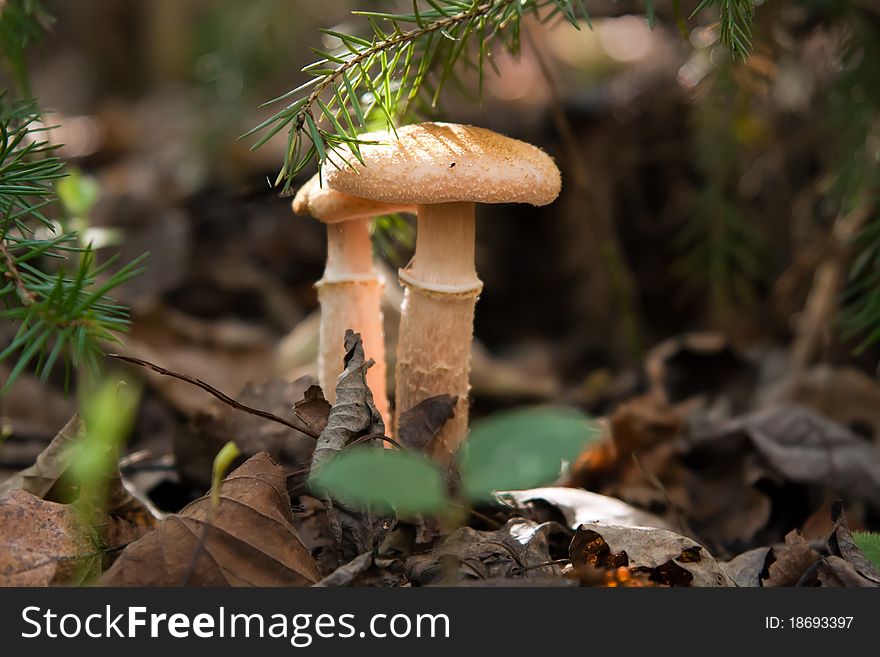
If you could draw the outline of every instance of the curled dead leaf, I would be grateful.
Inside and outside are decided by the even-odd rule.
[[[832,555],[824,558],[816,563],[815,574],[815,579],[818,585],[829,588],[834,587],[860,588],[877,587],[877,583],[861,575],[852,564],[840,557]]]
[[[308,483],[313,484],[317,473],[341,451],[360,438],[367,440],[376,448],[381,448],[381,440],[385,430],[383,421],[374,404],[372,394],[366,382],[366,372],[374,361],[366,360],[360,335],[349,329],[345,335],[344,371],[339,375],[336,390],[336,401],[330,410],[326,424],[317,441],[312,457]],[[324,495],[327,520],[339,553],[339,561],[348,561],[363,553],[372,551],[391,524],[383,518],[362,510],[357,503],[350,503],[338,495],[331,499]]]
[[[76,453],[76,446],[83,433],[84,425],[80,417],[76,415],[71,418],[50,443],[37,457],[33,465],[17,473],[0,483],[0,496],[15,490],[23,490],[43,499],[65,473],[70,466]]]
[[[292,522],[292,515],[283,468],[274,462],[267,453],[260,453],[251,458],[225,478],[220,487],[220,504],[215,513],[211,513],[211,498],[207,496],[195,501],[178,514],[167,517],[158,528],[126,548],[113,566],[99,580],[103,586],[177,586],[185,583],[198,586],[307,586],[321,579],[318,569],[311,555],[301,542]]]
[[[319,471],[324,464],[353,440],[361,436],[370,434],[383,435],[385,429],[380,415],[373,404],[372,394],[366,383],[365,375],[372,362],[366,360],[360,335],[348,329],[344,337],[345,353],[345,368],[339,377],[336,389],[336,402],[330,410],[326,425],[319,437],[312,456],[311,471],[313,475]]]
[[[847,523],[842,501],[837,501],[832,505],[831,514],[835,527],[828,539],[828,548],[831,555],[840,557],[850,564],[860,576],[876,585],[880,585],[880,570],[866,557],[864,553],[855,543]]]
[[[444,394],[425,399],[415,406],[401,414],[397,431],[398,441],[407,449],[430,452],[428,448],[431,442],[447,422],[453,417],[458,398],[450,395]]]
[[[821,559],[819,553],[812,549],[801,533],[797,530],[793,530],[786,535],[784,544],[779,550],[773,549],[774,561],[769,566],[767,579],[762,583],[766,588],[796,586],[813,565]]]

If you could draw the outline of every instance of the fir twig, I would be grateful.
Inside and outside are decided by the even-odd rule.
[[[40,0],[2,0],[0,4],[0,51],[24,96],[30,95],[25,56],[28,46],[34,42],[51,26],[53,19],[43,7]]]
[[[320,59],[302,69],[312,79],[270,102],[289,102],[285,107],[242,136],[262,133],[252,148],[260,146],[286,128],[288,137],[285,159],[275,183],[288,192],[294,178],[315,159],[320,167],[334,154],[333,166],[351,166],[354,160],[360,160],[361,133],[369,129],[375,117],[390,130],[414,109],[425,115],[437,108],[443,88],[451,81],[465,88],[457,76],[461,68],[475,72],[480,94],[487,65],[494,67],[491,54],[497,45],[514,54],[519,52],[522,19],[530,15],[545,23],[559,16],[578,29],[591,20],[583,0],[413,0],[411,13],[354,11],[372,30],[368,37],[323,29],[324,34],[340,42],[333,52],[314,50]],[[718,3],[722,11],[722,38],[737,56],[744,56],[751,43],[752,0],[704,0],[697,11]],[[653,25],[655,4],[650,0],[646,5],[648,19]]]
[[[692,14],[691,18],[710,7],[717,7],[719,11],[720,39],[723,44],[727,46],[735,60],[746,60],[752,48],[752,25],[754,13],[754,0],[702,0]]]
[[[0,96],[0,299],[5,307],[0,313],[0,320],[12,321],[18,328],[11,341],[0,350],[0,361],[19,354],[0,393],[5,392],[27,366],[31,366],[44,380],[60,360],[65,363],[68,378],[72,366],[96,367],[100,341],[117,341],[115,333],[125,330],[128,324],[127,310],[106,296],[110,290],[139,274],[140,258],[110,275],[112,260],[98,267],[93,249],[78,247],[76,233],[55,234],[55,225],[42,211],[55,200],[53,183],[64,175],[63,165],[54,154],[55,147],[42,138],[45,129],[32,102],[6,104]],[[64,267],[71,263],[75,270],[69,276]]]
[[[841,212],[849,213],[861,208],[868,214],[854,242],[854,254],[847,287],[844,293],[841,319],[844,339],[859,338],[858,352],[880,342],[880,211],[880,160],[877,156],[880,139],[880,28],[875,18],[861,11],[853,11],[847,15],[848,34],[843,53],[843,72],[831,94],[829,111],[832,118],[829,133],[833,134],[836,158],[830,163],[832,186],[831,197],[840,204]]]
[[[0,241],[0,249],[5,267],[4,275],[14,283],[19,299],[23,305],[28,306],[32,305],[37,300],[35,296],[26,286],[17,268],[14,257],[4,241]]]
[[[190,384],[203,390],[222,402],[237,410],[263,418],[299,431],[313,438],[317,438],[319,433],[298,417],[293,422],[269,412],[251,407],[241,403],[198,378],[185,374],[172,371],[145,360],[120,354],[108,354],[109,357],[140,366],[151,370],[161,375],[177,379]]]

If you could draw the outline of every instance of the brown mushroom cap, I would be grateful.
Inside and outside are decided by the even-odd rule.
[[[465,125],[428,122],[404,126],[397,130],[397,137],[392,133],[365,133],[361,138],[380,143],[364,144],[359,147],[366,167],[355,160],[351,163],[355,170],[337,159],[324,168],[325,181],[330,188],[344,193],[388,203],[433,204],[455,202],[500,203],[526,203],[538,206],[549,204],[558,196],[561,186],[560,173],[552,158],[538,147],[482,128]]]
[[[370,199],[350,195],[330,189],[325,181],[323,187],[320,183],[320,174],[316,174],[301,187],[295,195],[292,205],[294,213],[301,215],[308,215],[325,223],[336,223],[350,220],[376,217],[391,213],[404,212],[415,213],[414,204],[390,204]]]

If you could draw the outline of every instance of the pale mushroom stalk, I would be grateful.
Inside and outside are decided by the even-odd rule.
[[[441,438],[444,442],[435,446],[435,454],[444,459],[456,449],[457,443],[467,433],[470,363],[475,305],[483,284],[477,276],[474,263],[475,211],[473,202],[420,205],[418,209],[418,230],[414,257],[409,267],[400,271],[399,275],[405,289],[398,346],[396,407],[405,411],[427,398],[442,394],[451,394],[458,397],[454,416],[444,428]]]
[[[387,373],[381,305],[384,282],[374,269],[369,228],[370,219],[383,214],[412,211],[412,205],[386,204],[333,191],[321,185],[320,176],[316,175],[297,192],[292,207],[297,214],[309,214],[327,225],[327,259],[322,279],[316,283],[321,309],[318,368],[320,385],[328,401],[335,402],[336,384],[343,367],[345,330],[351,329],[360,334],[365,355],[375,363],[367,370],[366,381],[372,393],[374,403],[390,433],[390,412],[387,391]]]
[[[342,222],[327,224],[328,245],[326,266],[322,278],[316,284],[321,310],[319,358],[318,362],[319,382],[328,401],[335,403],[336,382],[343,369],[344,346],[343,341],[346,329],[351,328],[361,335],[365,355],[375,361],[367,371],[366,379],[374,398],[374,404],[386,423],[386,429],[390,429],[389,405],[386,388],[387,375],[381,307],[382,294],[384,283],[374,271],[368,219],[363,218]]]
[[[360,149],[362,165],[347,168],[341,164],[327,173],[327,182],[333,190],[388,203],[418,204],[418,230],[415,254],[410,265],[398,273],[406,289],[399,335],[396,375],[396,417],[428,398],[445,393],[459,397],[454,418],[445,424],[432,447],[435,458],[448,463],[467,434],[469,381],[475,303],[482,287],[474,265],[475,203],[527,203],[538,206],[553,202],[561,188],[560,173],[551,157],[536,147],[478,127],[439,123],[424,123],[400,127],[394,134],[378,133],[363,135],[365,143]]]

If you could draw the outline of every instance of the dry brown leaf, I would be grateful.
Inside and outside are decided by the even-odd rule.
[[[816,551],[812,549],[798,530],[793,530],[786,535],[783,547],[779,550],[773,549],[775,561],[769,565],[768,577],[763,583],[763,587],[786,587],[796,585],[804,575],[821,557]]]
[[[761,576],[765,568],[770,551],[769,547],[760,547],[748,551],[735,557],[731,561],[721,564],[725,571],[738,587],[761,587]]]
[[[401,414],[397,431],[397,439],[407,449],[418,451],[431,451],[426,448],[442,428],[453,416],[458,397],[444,394],[425,399],[417,405]]]
[[[876,584],[880,584],[880,571],[871,561],[866,558],[864,553],[855,543],[847,523],[843,508],[843,501],[836,501],[832,506],[831,514],[835,527],[828,539],[828,548],[831,555],[841,557],[847,562],[863,577]]]
[[[320,434],[326,426],[331,408],[331,404],[325,399],[320,386],[312,385],[303,393],[303,398],[294,404],[294,414],[315,431],[316,434]]]
[[[75,414],[58,433],[48,446],[38,455],[33,465],[13,475],[0,484],[0,496],[18,489],[28,492],[40,498],[44,498],[51,489],[64,474],[72,462],[75,454],[74,446],[81,436],[84,426],[79,416]]]
[[[330,411],[327,422],[316,443],[312,458],[309,477],[313,477],[321,468],[355,440],[364,438],[374,443],[378,447],[385,430],[381,416],[374,406],[372,394],[366,383],[365,373],[374,361],[366,360],[360,335],[348,328],[344,340],[345,349],[344,362],[345,368],[338,378],[336,389],[336,401]],[[372,550],[390,526],[384,519],[362,511],[357,504],[349,504],[337,497],[323,499],[327,512],[327,518],[342,560],[347,562],[359,555]]]
[[[792,406],[776,406],[746,414],[692,436],[681,459],[687,473],[688,504],[684,507],[693,530],[715,546],[748,547],[762,543],[778,541],[795,524],[800,525],[802,495],[813,494],[818,498],[831,493],[844,494],[848,499],[874,501],[880,500],[880,450],[852,432],[804,407]],[[784,492],[794,486],[808,488],[801,496]],[[780,519],[795,517],[793,522],[786,523]]]
[[[330,411],[327,422],[317,441],[312,458],[311,470],[312,476],[340,451],[355,439],[365,435],[384,435],[385,428],[381,418],[373,403],[372,393],[366,383],[365,375],[373,360],[366,361],[360,335],[348,328],[344,339],[345,351],[344,360],[345,368],[339,376],[336,389],[336,401]]]
[[[570,470],[570,484],[587,488],[601,487],[608,482],[616,482],[628,471],[635,467],[631,458],[634,452],[644,455],[646,451],[669,442],[677,437],[688,411],[687,406],[673,407],[666,403],[660,394],[649,393],[629,400],[617,406],[603,427],[602,440],[589,444],[583,453],[576,459]]]
[[[259,453],[232,472],[221,484],[219,507],[211,520],[211,499],[206,496],[187,506],[180,514],[170,516],[155,530],[129,546],[99,581],[103,586],[174,586],[186,583],[199,586],[307,586],[319,580],[320,575],[312,557],[300,540],[292,523],[292,514],[286,489],[284,469],[273,461],[267,453]]]
[[[735,585],[712,555],[704,548],[691,539],[663,529],[618,526],[590,523],[581,526],[577,531],[569,549],[570,558],[573,564],[582,567],[593,566],[607,571],[627,566],[634,575],[646,575],[651,582],[672,586],[713,587],[727,587]]]
[[[39,455],[33,465],[15,474],[0,485],[0,497],[16,490],[23,491],[50,502],[67,502],[79,496],[79,484],[68,476],[68,470],[79,452],[78,448],[85,429],[84,424],[78,416],[74,416]],[[114,472],[106,481],[108,498],[100,509],[96,509],[97,524],[96,529],[103,545],[108,547],[110,555],[114,554],[113,549],[123,546],[139,538],[156,526],[156,519],[150,509],[131,495],[125,488],[118,472]],[[58,482],[64,482],[67,486],[60,486]]]
[[[879,584],[861,575],[852,564],[840,557],[832,555],[824,558],[817,564],[815,579],[822,587],[877,587]]]
[[[880,505],[880,450],[851,431],[805,407],[797,406],[776,406],[745,415],[729,422],[712,438],[700,441],[703,448],[710,448],[709,442],[724,444],[737,435],[745,435],[769,466],[770,471],[794,483],[814,485],[837,489],[849,498],[863,499]]]
[[[101,572],[102,553],[97,544],[97,535],[88,526],[74,507],[44,500],[24,490],[13,490],[0,499],[0,586],[46,586],[80,584]]]

